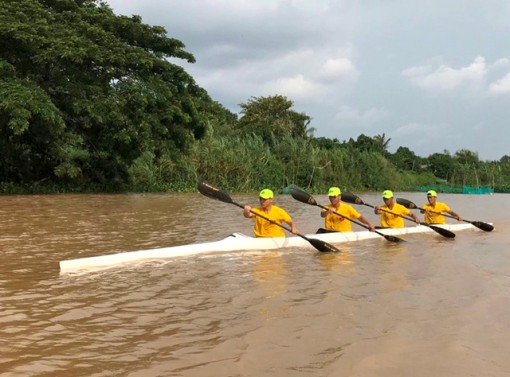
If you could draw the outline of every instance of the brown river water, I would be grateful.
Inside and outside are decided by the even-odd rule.
[[[53,376],[126,376],[135,377],[186,376],[347,376],[422,377],[510,376],[510,218],[510,195],[440,195],[440,199],[468,219],[494,222],[495,230],[489,233],[476,229],[459,231],[453,241],[434,233],[408,235],[405,243],[393,244],[383,238],[338,245],[342,254],[322,254],[311,248],[205,254],[128,264],[89,273],[61,274],[57,263],[62,260],[218,240],[236,231],[252,235],[252,221],[242,217],[240,208],[194,194],[116,195],[0,196],[0,377]],[[295,201],[289,196],[278,196],[275,201],[295,217],[300,233],[314,233],[322,224],[318,208]],[[423,193],[395,193],[420,205],[426,200]],[[239,203],[257,204],[256,195],[231,195]],[[360,195],[367,204],[381,204],[379,194]],[[355,207],[374,222],[378,220],[369,207]],[[316,195],[317,202],[327,204],[327,196]]]

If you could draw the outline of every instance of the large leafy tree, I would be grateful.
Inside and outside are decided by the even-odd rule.
[[[479,158],[477,153],[466,149],[460,149],[462,150],[458,150],[455,154],[454,157],[458,162],[460,164],[471,165],[475,166],[479,164],[480,163]]]
[[[479,158],[477,153],[466,149],[461,149],[454,154],[454,159],[457,163],[458,167],[458,173],[459,179],[463,184],[474,185],[478,186],[480,183],[479,177],[480,171],[480,163]]]
[[[204,108],[210,100],[207,95],[182,68],[169,62],[167,58],[180,58],[194,63],[193,55],[185,51],[183,42],[167,37],[165,28],[143,24],[140,17],[117,16],[104,2],[96,0],[2,0],[0,4],[0,148],[2,152],[0,163],[0,181],[31,182],[42,180],[63,180],[85,183],[126,182],[128,168],[133,161],[144,153],[149,152],[157,158],[172,155],[186,149],[194,138],[200,138],[205,130],[205,118],[197,110],[197,106]]]
[[[456,165],[455,161],[448,151],[445,150],[444,153],[435,153],[428,156],[426,160],[428,162],[428,166],[427,170],[433,173],[437,177],[449,181],[455,173]]]
[[[241,117],[237,124],[238,129],[243,133],[251,133],[262,137],[269,144],[274,137],[279,138],[288,135],[293,137],[307,139],[312,136],[314,129],[308,127],[311,120],[309,116],[303,113],[299,113],[292,109],[294,105],[292,101],[281,95],[277,95],[266,97],[253,97],[249,99],[247,103],[240,104],[241,110]]]
[[[422,170],[423,159],[418,156],[412,151],[409,148],[400,146],[395,153],[389,155],[389,160],[396,166],[401,170],[408,171],[414,171],[418,172]]]
[[[381,145],[379,141],[374,138],[369,137],[361,133],[356,140],[350,138],[346,144],[347,146],[360,152],[377,152],[382,153]]]

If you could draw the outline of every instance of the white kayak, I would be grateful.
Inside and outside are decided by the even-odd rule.
[[[314,248],[307,240],[297,236],[274,238],[257,238],[238,233],[234,233],[219,241],[192,244],[145,250],[127,252],[68,260],[59,261],[61,273],[85,270],[101,269],[132,262],[187,256],[206,253],[238,251],[247,250],[265,250],[285,248]],[[388,243],[380,234],[367,231],[310,234],[305,237],[312,239],[318,239],[333,244],[378,238]],[[416,233],[435,232],[429,226],[417,225],[418,226],[395,229],[378,229],[381,234],[397,236]],[[470,224],[460,223],[458,224],[449,224],[438,226],[454,232],[469,229],[478,229]]]

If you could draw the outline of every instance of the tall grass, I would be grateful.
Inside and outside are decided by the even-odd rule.
[[[102,185],[84,186],[77,184],[73,186],[43,181],[27,186],[18,185],[5,182],[0,183],[0,193],[104,192],[125,191],[142,192],[195,191],[198,181],[206,181],[233,192],[255,192],[266,186],[278,191],[293,183],[312,192],[325,192],[331,186],[338,186],[345,191],[380,191],[385,189],[413,191],[418,186],[436,183],[436,178],[431,171],[414,172],[408,171],[400,171],[380,152],[360,151],[349,145],[339,147],[325,148],[316,145],[305,139],[288,136],[273,138],[269,144],[260,137],[252,134],[240,136],[232,135],[220,137],[210,132],[205,138],[192,144],[187,153],[173,153],[159,157],[150,152],[146,152],[132,164],[128,172],[129,182],[108,182]],[[483,164],[478,167],[462,166],[455,170],[448,182],[472,185],[480,184],[491,185],[499,192],[510,192],[510,164]]]
[[[187,155],[182,155],[176,160],[169,157],[164,157],[157,160],[152,155],[148,154],[137,160],[130,171],[133,186],[139,191],[190,191],[196,189],[197,182],[206,181],[230,191],[243,192],[257,191],[264,187],[280,190],[292,183],[316,192],[323,192],[333,185],[349,191],[395,189],[411,186],[415,176],[407,174],[404,180],[394,166],[380,154],[375,152],[360,152],[351,148],[322,149],[303,139],[298,139],[288,136],[273,140],[270,147],[261,137],[254,135],[247,136],[207,137],[195,143]]]

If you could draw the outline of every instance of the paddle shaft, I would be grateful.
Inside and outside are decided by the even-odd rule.
[[[202,182],[198,184],[198,189],[201,194],[210,198],[233,204],[244,210],[244,206],[232,200],[232,198],[226,192],[207,183]],[[306,240],[307,241],[318,250],[322,252],[340,252],[340,250],[332,245],[324,241],[317,239],[311,239],[299,233],[294,233],[298,236]],[[262,218],[267,221],[284,229],[292,233],[291,229],[290,229],[275,221],[270,219],[265,216],[254,211],[250,210],[250,214],[251,213]]]
[[[389,211],[386,209],[379,208],[379,210],[383,212],[390,213],[393,215],[401,217],[404,219],[411,221],[415,223],[416,222],[412,217],[408,217],[391,211]],[[418,221],[418,224],[428,226],[430,229],[432,226],[428,224],[421,221]],[[375,206],[371,205],[372,204],[362,203],[367,206],[375,209]]]
[[[472,221],[464,219],[461,220],[468,223],[469,223],[478,228],[482,230],[490,232],[495,228],[490,224],[484,222],[478,221]],[[430,212],[432,213],[439,214],[443,215],[443,216],[458,220],[458,218],[449,214],[428,210]],[[427,211],[427,210],[423,210],[423,211]]]
[[[397,198],[396,201],[399,204],[403,205],[407,208],[412,209],[419,209],[423,212],[424,211],[428,211],[435,214],[439,214],[444,216],[447,217],[458,220],[458,218],[454,216],[447,213],[440,212],[421,208],[421,207],[416,206],[416,204],[406,199],[401,198]],[[470,221],[465,220],[469,223]]]
[[[317,206],[325,210],[328,210],[328,207],[318,204],[314,197],[306,192],[298,188],[294,188],[291,193],[294,199],[295,199],[306,204]],[[395,236],[386,235],[374,230],[375,233],[382,236],[389,241],[394,242],[400,242],[405,241]],[[371,229],[369,227],[362,223],[350,218],[343,215],[335,211],[334,210],[334,214],[335,214],[348,220],[354,223],[367,229]]]
[[[311,239],[299,233],[293,233],[294,234],[306,240],[320,251],[323,252],[327,251],[330,252],[340,252],[339,249],[323,241],[315,239]],[[292,233],[290,228],[287,227],[273,220],[272,220],[265,216],[252,210],[249,211],[256,216],[260,217],[267,221],[284,229]],[[231,203],[243,209],[244,209],[244,206],[234,201],[231,202]]]
[[[416,204],[406,199],[400,198],[396,198],[396,202],[410,209],[419,209],[422,211],[429,211],[429,212],[442,215],[446,217],[458,220],[458,218],[454,216],[449,214],[431,210],[427,210],[422,208],[417,207]],[[462,219],[462,221],[469,223],[478,228],[482,230],[490,232],[495,228],[492,225],[484,222],[478,221],[473,221]]]
[[[426,226],[430,228],[441,235],[448,238],[455,238],[455,233],[443,228],[432,225],[427,224],[423,222],[419,222],[420,225]],[[370,207],[375,209],[375,206],[365,203],[356,195],[349,193],[344,194],[346,195],[342,194],[342,200],[356,204],[363,205]],[[384,209],[380,209],[381,211],[389,213],[403,218],[411,221],[415,222],[415,220],[406,216],[395,213]]]
[[[338,211],[333,211],[333,213],[346,219],[366,229],[370,230],[370,228],[366,225],[356,220],[350,218],[337,212]],[[385,238],[390,241],[394,241],[398,242],[403,240],[397,237],[393,236],[389,236],[382,233],[376,230],[374,230],[375,233]],[[328,207],[316,203],[315,205],[325,210],[328,210]]]
[[[282,228],[292,233],[292,230],[289,228],[275,221],[270,219],[263,215],[252,210],[250,210],[250,213],[255,214],[253,215],[258,216],[269,222]],[[232,201],[232,205],[233,204],[243,209],[244,209],[244,206],[234,201]],[[296,235],[301,237],[306,240],[309,241],[309,239],[305,236],[298,233],[296,233]]]
[[[413,218],[398,214],[394,212],[380,208],[379,209],[380,211],[388,213],[401,217],[410,221],[416,222]],[[366,203],[362,203],[365,205],[374,209],[377,208],[374,206]],[[428,226],[428,224],[420,222],[419,223],[419,224]]]

